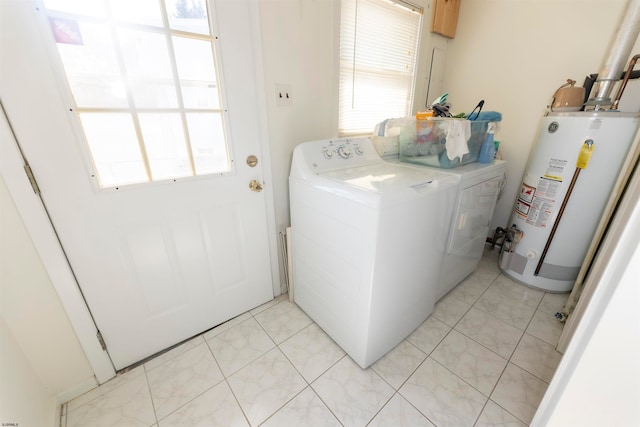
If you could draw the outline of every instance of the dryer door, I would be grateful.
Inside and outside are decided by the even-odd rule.
[[[475,270],[481,258],[500,187],[501,177],[494,177],[486,181],[465,188],[460,191],[454,217],[454,221],[451,227],[448,244],[437,291],[437,299],[441,298]]]
[[[494,178],[461,190],[458,203],[456,207],[455,218],[447,249],[447,254],[452,254],[479,259],[487,236],[500,186],[500,177]]]

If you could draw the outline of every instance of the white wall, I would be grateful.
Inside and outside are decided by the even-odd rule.
[[[502,142],[501,148],[503,157],[508,163],[507,169],[508,181],[504,194],[497,207],[492,228],[507,225],[540,119],[555,90],[570,77],[582,85],[586,75],[598,72],[621,17],[626,0],[556,0],[552,1],[530,0],[468,0],[461,2],[456,38],[449,43],[445,82],[454,111],[467,111],[472,109],[481,98],[485,100],[484,110],[499,111],[503,114],[502,127],[496,138]],[[634,46],[632,55],[640,52],[640,42]]]
[[[56,399],[52,397],[46,388],[37,378],[14,336],[5,324],[4,320],[0,316],[0,424],[5,425],[11,425],[53,427],[59,414]]]
[[[95,383],[92,370],[83,352],[57,295],[5,184],[4,178],[0,176],[0,318],[7,330],[0,347],[13,355],[20,354],[19,358],[8,357],[3,363],[0,383],[5,386],[5,378],[23,379],[26,384],[38,383],[48,398],[65,400],[67,396],[73,397]],[[39,412],[38,400],[30,404],[34,412]],[[19,366],[12,367],[13,361],[18,360],[30,369]],[[39,424],[22,423],[20,425],[43,425]],[[17,402],[17,394],[12,402]],[[1,422],[13,422],[5,419]],[[32,374],[35,380],[29,379]]]
[[[260,0],[260,19],[263,51],[272,177],[274,182],[265,184],[274,186],[276,225],[278,231],[282,233],[289,223],[288,179],[293,148],[302,141],[334,137],[337,133],[337,86],[335,62],[336,55],[335,36],[339,8],[338,2],[333,0],[306,1],[288,0]],[[290,85],[293,100],[290,106],[276,106],[276,84]]]

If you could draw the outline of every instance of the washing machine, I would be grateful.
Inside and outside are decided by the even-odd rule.
[[[313,141],[300,144],[294,149],[290,177],[291,251],[295,302],[362,368],[366,368],[402,341],[432,313],[437,293],[436,286],[443,262],[459,179],[454,175],[435,170],[421,170],[403,165],[386,163],[377,153],[369,137]]]
[[[459,183],[456,193],[456,198],[453,219],[450,225],[446,242],[445,254],[436,287],[436,300],[440,299],[477,269],[482,256],[498,197],[506,179],[506,162],[502,160],[496,160],[491,163],[481,163],[475,162],[449,169],[442,169],[435,166],[421,165],[414,163],[401,163],[398,157],[398,145],[396,140],[389,139],[382,142],[377,140],[374,146],[383,159],[391,164],[404,164],[421,170],[438,171],[456,176]]]

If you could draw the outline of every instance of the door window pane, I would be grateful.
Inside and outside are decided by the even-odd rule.
[[[153,114],[140,114],[139,120],[153,179],[162,179],[188,176],[192,175],[180,114],[165,114],[155,113]]]
[[[88,141],[100,181],[103,186],[117,185],[123,182],[132,183],[148,181],[137,138],[131,115],[120,113],[83,113],[79,116]]]
[[[217,88],[215,84],[210,82],[182,81],[181,84],[181,88],[184,104],[186,108],[203,109],[219,109],[220,105]]]
[[[120,47],[126,66],[128,75],[136,77],[161,78],[172,79],[171,65],[167,49],[166,39],[163,35],[149,32],[120,29],[118,32]]]
[[[162,18],[159,0],[110,0],[110,10],[114,17],[117,21],[154,26],[162,26]]]
[[[187,119],[189,130],[196,174],[201,175],[210,173],[223,172],[229,170],[229,161],[225,144],[224,131],[220,114],[193,113],[187,115]]]
[[[202,34],[210,34],[207,9],[205,0],[165,0],[169,19],[170,26],[172,29],[185,31]]]
[[[213,56],[213,52],[211,42],[183,37],[174,37],[173,40],[179,76],[181,80],[185,80],[206,81],[215,83],[215,76]]]
[[[176,57],[178,71],[184,104],[186,108],[208,108],[219,109],[219,103],[213,55],[212,42],[181,37],[174,37],[173,41]]]
[[[135,105],[139,108],[158,108],[177,107],[178,103],[172,69],[165,36],[157,33],[120,29],[117,34],[126,70],[130,83]]]
[[[127,102],[125,86],[119,67],[115,48],[108,25],[80,22],[71,19],[51,18],[50,23],[56,39],[59,53],[73,94],[78,107],[127,107]]]

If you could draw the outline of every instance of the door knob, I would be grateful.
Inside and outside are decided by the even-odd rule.
[[[254,167],[257,165],[258,161],[257,157],[255,155],[251,155],[247,157],[246,162],[249,167]]]
[[[254,179],[249,182],[249,187],[251,190],[252,191],[257,192],[261,192],[263,189],[263,184],[259,182],[260,181]]]

